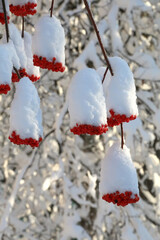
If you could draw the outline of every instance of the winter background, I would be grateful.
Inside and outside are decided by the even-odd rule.
[[[66,110],[66,91],[73,76],[77,70],[85,66],[97,68],[105,64],[97,39],[86,13],[83,2],[78,0],[55,1],[54,14],[60,19],[66,33],[66,73],[55,73],[45,70],[41,70],[41,79],[35,84],[40,97],[43,116],[44,140],[38,149],[33,150],[29,147],[13,145],[8,139],[9,129],[9,111],[15,90],[14,85],[8,96],[0,95],[0,210],[0,238],[4,240],[55,240],[91,240],[158,240],[160,235],[160,167],[159,163],[160,151],[160,67],[160,0],[111,0],[91,0],[93,13],[103,40],[107,53],[111,56],[120,56],[127,61],[134,74],[137,92],[139,111],[139,118],[124,125],[126,144],[131,150],[132,158],[136,167],[139,180],[140,199],[138,203],[123,208],[109,204],[100,199],[99,194],[100,164],[108,147],[120,136],[120,127],[110,128],[108,132],[102,136],[74,136],[69,129],[69,116]],[[34,33],[34,26],[40,16],[48,13],[52,1],[38,0],[38,13],[34,16],[25,18],[25,30]],[[21,29],[21,19],[13,16],[12,21]],[[2,37],[5,29],[1,26],[0,31]]]

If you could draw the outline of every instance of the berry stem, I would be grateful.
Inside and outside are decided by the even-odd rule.
[[[99,31],[92,15],[92,12],[91,11],[87,0],[83,0],[87,11],[88,13],[89,18],[93,26],[97,36],[102,52],[108,68],[109,68],[111,74],[113,77],[113,71],[109,61],[104,47],[101,39]]]
[[[16,73],[18,77],[18,79],[21,79],[21,77],[18,71],[14,66],[13,68]]]
[[[6,34],[7,42],[9,42],[9,30],[8,25],[7,14],[6,9],[5,0],[2,0],[3,9],[5,20],[5,26]]]
[[[123,149],[124,142],[123,131],[123,123],[121,123],[121,148]]]
[[[50,13],[50,17],[52,17],[53,13],[54,1],[55,0],[52,0],[51,4]]]
[[[108,67],[107,65],[102,81],[102,85],[103,84],[107,73],[109,68]]]
[[[21,35],[23,39],[24,37],[24,24],[25,20],[23,15],[22,17],[22,34]]]

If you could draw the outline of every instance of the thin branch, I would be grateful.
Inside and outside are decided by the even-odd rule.
[[[23,39],[24,37],[24,24],[25,20],[23,15],[22,17],[22,34],[21,35]]]
[[[18,71],[14,66],[13,68],[16,73],[18,77],[18,79],[21,79],[21,77]]]
[[[53,129],[47,133],[37,149],[34,154],[33,158],[30,159],[30,160],[19,172],[14,183],[12,191],[10,196],[8,200],[4,209],[3,215],[2,215],[0,223],[0,234],[2,234],[5,229],[7,228],[10,215],[14,206],[14,205],[16,198],[17,193],[18,193],[20,182],[23,179],[27,172],[32,166],[34,162],[36,155],[38,152],[40,147],[48,137],[49,136],[56,130],[54,129]],[[60,153],[61,155],[61,152]],[[1,235],[0,236],[1,238]]]
[[[7,42],[9,42],[9,36],[10,38],[9,33],[8,22],[6,9],[5,0],[2,0],[3,9],[5,20],[5,26],[6,34]]]
[[[14,206],[15,201],[17,193],[18,193],[20,182],[24,175],[27,169],[30,164],[31,160],[30,161],[30,162],[23,167],[22,170],[20,170],[15,180],[12,190],[11,194],[7,202],[6,203],[6,207],[5,205],[4,211],[1,217],[0,226],[0,233],[1,235],[6,228],[7,228],[10,215]]]
[[[51,4],[50,13],[50,17],[52,17],[53,13],[54,1],[55,0],[52,0]]]
[[[102,85],[103,84],[107,73],[109,68],[108,69],[108,65],[107,67],[104,74],[102,81]]]
[[[88,15],[90,19],[91,23],[92,23],[97,36],[101,49],[105,59],[107,65],[109,69],[112,76],[113,76],[113,71],[108,58],[102,42],[99,32],[93,17],[88,3],[87,0],[83,0],[87,11],[88,13]]]
[[[123,123],[121,123],[121,148],[123,149],[124,142],[123,129]]]
[[[24,179],[24,176],[27,172],[32,166],[35,160],[36,156],[38,153],[40,149],[40,148],[44,142],[51,134],[55,132],[55,129],[51,129],[44,137],[42,142],[40,142],[39,146],[36,150],[32,159],[30,162],[30,163],[27,167],[24,173],[23,177]]]

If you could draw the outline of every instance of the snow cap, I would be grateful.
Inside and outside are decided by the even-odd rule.
[[[113,75],[112,77],[108,69],[103,85],[106,102],[108,119],[108,126],[111,126],[118,125],[123,122],[130,122],[128,121],[133,120],[137,117],[138,114],[138,110],[136,102],[136,92],[133,75],[128,65],[124,60],[119,57],[110,57],[109,60],[113,70]],[[106,69],[105,67],[101,67],[101,68],[97,70],[102,80],[102,76],[103,76]]]
[[[37,0],[10,0],[10,6],[9,4],[10,10],[11,12],[17,16],[22,16],[33,15],[35,14],[37,10],[36,11],[37,5]]]
[[[43,132],[42,127],[42,115],[40,107],[40,100],[36,89],[34,85],[29,79],[28,77],[23,77],[20,82],[16,84],[16,90],[14,98],[11,105],[10,114],[10,129],[9,131],[10,135],[9,137],[10,141],[16,144],[24,144],[29,145],[33,147],[38,147],[39,143],[42,139]]]
[[[38,80],[39,80],[40,76],[40,74],[39,67],[34,66],[33,63],[32,45],[32,37],[30,33],[29,35],[29,33],[25,31],[24,34],[24,43],[25,51],[27,58],[27,62],[26,71],[28,76],[30,80],[34,82]]]
[[[68,91],[69,110],[70,118],[70,124],[71,132],[78,135],[86,133],[92,135],[97,134],[97,135],[107,132],[107,120],[105,100],[103,93],[103,89],[101,80],[99,76],[95,70],[90,68],[84,68],[76,73],[76,74],[73,78]]]
[[[7,94],[7,93],[10,89],[12,75],[12,71],[14,65],[16,67],[19,66],[19,60],[17,55],[15,51],[14,45],[13,45],[12,41],[8,41],[10,42],[5,44],[0,44],[0,93],[2,93]]]
[[[5,18],[3,8],[2,0],[0,2],[0,22],[1,24],[5,24]],[[8,0],[5,0],[5,3],[7,15],[8,24],[9,22],[10,16],[9,5]]]
[[[24,41],[21,36],[20,32],[17,28],[13,23],[11,23],[7,26],[9,26],[10,38],[11,39],[13,43],[17,54],[19,59],[20,64],[20,68],[22,69],[25,69],[27,64],[27,59],[24,48]],[[4,44],[6,41],[6,36],[4,35],[2,40],[3,40]]]
[[[101,165],[101,173],[100,188],[100,192],[102,196],[102,198],[108,202],[111,202],[118,205],[124,206],[128,204],[129,203],[133,203],[138,201],[139,199],[138,195],[139,193],[138,187],[138,183],[136,171],[131,158],[130,151],[127,147],[128,146],[124,145],[122,150],[120,141],[114,143],[111,148],[110,147]]]
[[[54,16],[50,17],[48,16],[44,16],[40,18],[35,27],[35,32],[33,38],[32,45],[34,57],[34,65],[39,66],[42,68],[45,68],[49,70],[55,71],[59,71],[63,72],[65,69],[64,65],[65,63],[65,37],[64,30],[59,20]]]

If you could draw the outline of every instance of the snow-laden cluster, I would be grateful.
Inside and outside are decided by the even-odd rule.
[[[72,80],[69,88],[67,97],[69,114],[70,116],[70,130],[75,134],[82,134],[99,135],[107,131],[107,119],[108,121],[108,126],[118,125],[124,122],[128,122],[135,119],[138,115],[138,111],[136,101],[136,93],[133,75],[127,63],[122,59],[118,57],[113,57],[109,59],[113,73],[113,77],[107,67],[100,67],[97,71],[90,68],[84,68],[76,73]],[[105,158],[102,163],[101,174],[101,180],[100,189],[103,199],[118,205],[125,206],[130,203],[134,203],[139,200],[138,191],[138,184],[136,172],[131,157],[129,149],[124,145],[122,139],[122,143],[119,142],[114,144],[109,150]]]
[[[107,118],[105,100],[103,93],[103,89],[100,77],[94,69],[86,68],[76,73],[76,74],[73,78],[68,91],[68,102],[69,106],[68,108],[70,116],[70,125],[71,131],[75,134],[84,134],[86,133],[91,135],[96,134],[101,134],[107,132]]]
[[[22,16],[33,15],[35,14],[37,10],[36,11],[37,4],[37,0],[9,0],[10,2],[10,6],[9,4],[10,10],[11,12],[17,16]]]
[[[128,65],[124,60],[119,57],[110,57],[109,60],[113,70],[113,75],[112,77],[109,71],[108,71],[105,78],[104,85],[104,90],[106,101],[107,112],[108,118],[108,126],[112,126],[121,124],[123,122],[130,122],[128,121],[133,120],[136,118],[138,114],[138,110],[136,100],[136,92],[133,75]],[[99,69],[98,70],[99,75],[100,73],[101,79],[105,72],[106,68],[104,67]]]
[[[32,45],[34,57],[34,65],[43,68],[54,71],[55,72],[63,72],[65,69],[64,65],[65,63],[65,37],[64,30],[59,20],[54,16],[50,17],[48,16],[44,16],[39,19],[39,20],[35,26],[35,33],[34,33]]]
[[[0,44],[0,93],[7,94],[7,93],[10,89],[12,76],[12,72],[13,66],[18,67],[19,65],[19,60],[17,55],[13,44],[11,40],[9,43],[4,44]]]
[[[111,202],[118,205],[125,206],[130,203],[133,203],[138,201],[139,199],[138,194],[139,196],[138,183],[136,171],[131,158],[130,151],[125,144],[122,150],[121,145],[121,144],[118,140],[118,142],[114,143],[111,148],[110,147],[101,165],[101,170],[100,191],[103,199],[107,201],[107,202]]]
[[[33,147],[37,147],[42,139],[43,134],[42,125],[42,115],[40,107],[40,100],[36,89],[32,82],[27,77],[23,77],[20,82],[16,84],[16,90],[13,101],[12,102],[10,112],[10,135],[9,137],[10,141],[16,144],[24,144],[29,145]]]
[[[0,2],[0,22],[1,24],[5,24],[5,18],[3,10],[3,7],[2,0]],[[8,23],[10,18],[9,5],[8,0],[5,0],[6,11],[7,13],[7,17]]]
[[[27,58],[27,62],[26,71],[28,76],[32,82],[34,82],[40,79],[40,72],[39,67],[34,66],[33,64],[33,60],[32,45],[32,37],[30,33],[29,35],[29,33],[25,31],[24,34],[24,43],[25,51]]]
[[[27,75],[26,70],[27,62],[27,58],[25,53],[24,44],[24,40],[22,39],[20,31],[17,28],[13,23],[11,23],[7,26],[9,26],[10,39],[11,39],[13,43],[20,62],[20,68],[17,68],[17,69],[22,77]],[[19,81],[19,80],[14,70],[12,76],[12,81],[15,82]],[[7,42],[6,37],[4,34],[2,41],[5,43]]]
[[[105,126],[104,132],[106,131],[106,126],[112,127],[121,123],[136,119],[138,114],[138,110],[136,102],[136,92],[133,75],[127,63],[122,59],[118,57],[111,57],[109,59],[113,72],[113,77],[109,70],[105,67],[100,67],[97,72],[93,69],[85,68],[79,71],[74,77],[72,81],[68,92],[70,120],[71,131],[75,134],[83,134],[88,132],[79,126],[83,125]],[[97,133],[93,131],[92,134],[98,134],[98,131]],[[89,134],[91,134],[91,130],[88,130]],[[103,132],[100,131],[99,134],[102,134]],[[107,123],[105,122],[107,117]]]

